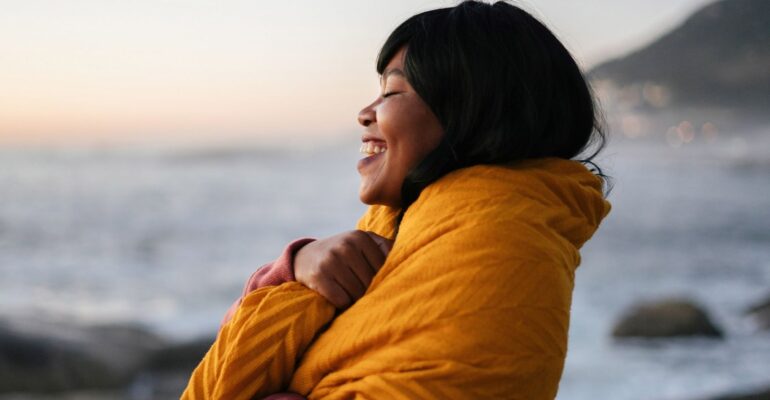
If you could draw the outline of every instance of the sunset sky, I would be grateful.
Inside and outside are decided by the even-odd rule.
[[[373,100],[379,90],[374,64],[376,53],[388,34],[402,21],[420,11],[457,4],[446,0],[221,1],[205,0],[0,0],[0,144],[51,144],[77,142],[130,142],[223,140],[284,135],[293,137],[341,135],[358,132],[355,117],[359,109]],[[591,1],[529,0],[516,2],[543,20],[563,41],[585,68],[635,48],[674,26],[709,0],[595,0]]]

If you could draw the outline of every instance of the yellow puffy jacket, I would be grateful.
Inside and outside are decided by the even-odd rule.
[[[601,181],[579,162],[547,157],[504,166],[479,165],[451,172],[426,188],[406,212],[392,250],[364,296],[340,315],[319,295],[296,282],[262,288],[246,296],[232,320],[222,328],[217,339],[190,379],[183,398],[250,399],[288,390],[313,399],[554,399],[566,356],[571,301],[575,270],[580,262],[579,248],[591,237],[611,208],[603,196]],[[371,206],[356,227],[392,238],[397,210],[383,206]]]

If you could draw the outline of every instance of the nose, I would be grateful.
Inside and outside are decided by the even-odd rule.
[[[366,127],[373,122],[376,122],[376,114],[374,108],[374,102],[361,110],[358,115],[358,121],[362,126]]]

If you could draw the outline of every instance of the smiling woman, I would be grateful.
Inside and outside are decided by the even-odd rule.
[[[597,127],[593,100],[582,74],[568,52],[546,27],[522,10],[504,1],[491,4],[466,0],[457,6],[420,13],[397,27],[381,49],[376,67],[381,76],[381,95],[358,113],[359,124],[363,125],[360,200],[371,205],[354,230],[319,240],[304,238],[290,244],[279,259],[257,271],[226,316],[215,343],[191,377],[184,398],[348,399],[353,398],[483,398],[554,399],[566,356],[572,290],[582,245],[589,240],[611,208],[604,196],[604,175],[591,161],[602,147],[605,138]],[[588,156],[580,158],[594,140],[599,146]]]
[[[362,151],[370,155],[358,162],[358,170],[361,175],[360,198],[366,204],[381,204],[399,208],[401,203],[401,187],[407,174],[411,170],[429,153],[438,146],[443,135],[443,129],[437,118],[415,90],[410,85],[403,71],[406,48],[404,47],[395,54],[386,68],[381,78],[383,94],[359,113],[358,120],[366,129],[362,138],[363,144]]]

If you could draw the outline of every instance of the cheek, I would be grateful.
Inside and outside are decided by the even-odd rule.
[[[377,110],[377,120],[380,131],[385,137],[389,144],[394,144],[401,139],[400,137],[402,132],[409,127],[408,120],[408,111],[405,107],[392,103],[384,104]]]
[[[378,123],[381,131],[387,140],[391,140],[394,142],[411,142],[410,145],[419,144],[427,139],[425,136],[429,129],[429,121],[432,115],[424,109],[424,105],[411,101],[400,101],[382,105],[378,112]]]
[[[434,115],[428,111],[425,112],[413,113],[412,118],[412,133],[409,144],[411,156],[414,160],[416,164],[424,158],[438,146],[443,137],[443,130]]]
[[[380,131],[388,142],[389,150],[389,159],[405,170],[413,168],[431,151],[437,147],[443,135],[439,122],[426,105],[416,99],[405,98],[383,104],[378,111],[378,123]]]

